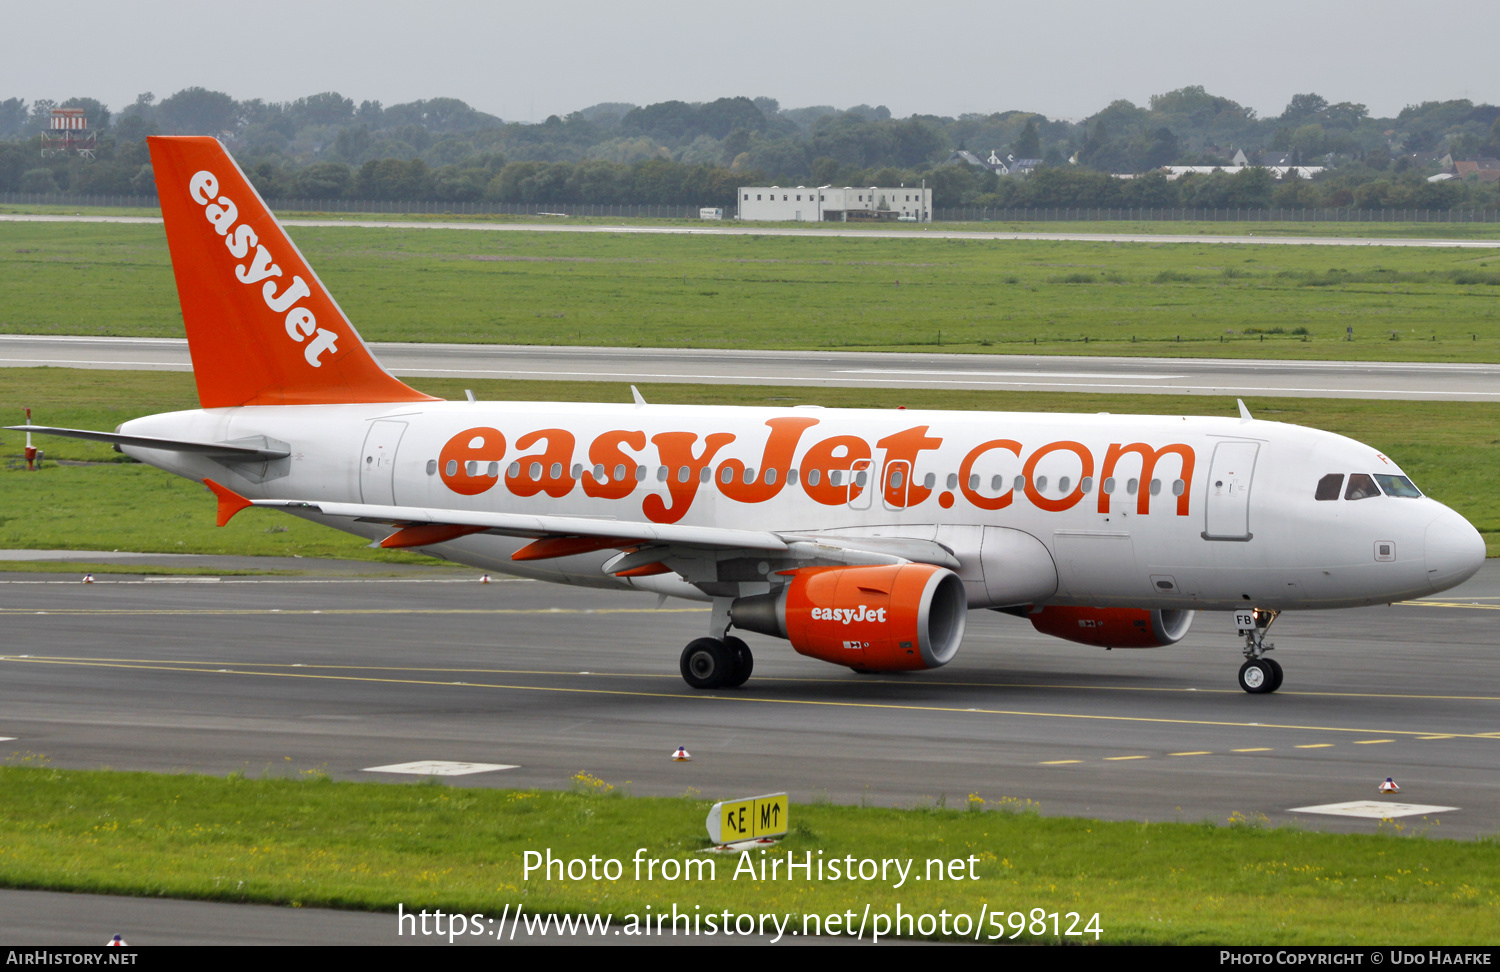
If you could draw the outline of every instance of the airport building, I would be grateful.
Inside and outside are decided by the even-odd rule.
[[[932,189],[923,187],[794,187],[739,187],[738,218],[742,220],[765,221],[879,221],[932,222]]]

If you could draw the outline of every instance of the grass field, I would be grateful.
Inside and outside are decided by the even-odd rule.
[[[824,348],[1442,361],[1500,361],[1500,252],[1448,249],[989,241],[900,239],[514,233],[321,227],[293,229],[293,236],[367,339],[598,346]],[[0,333],[177,336],[181,325],[162,229],[150,225],[0,223]]]
[[[1339,835],[1257,827],[1239,815],[1228,822],[1146,823],[1040,817],[1027,802],[994,794],[954,795],[952,807],[901,810],[793,804],[791,835],[766,856],[909,860],[922,881],[871,880],[753,881],[733,855],[715,856],[713,880],[636,880],[632,858],[639,847],[647,860],[701,860],[708,799],[623,798],[612,785],[581,770],[573,793],[329,782],[321,773],[254,767],[255,778],[74,771],[11,764],[0,769],[0,886],[393,911],[442,908],[446,913],[500,915],[504,911],[610,914],[620,923],[652,911],[764,913],[799,916],[895,912],[968,914],[970,930],[981,905],[1003,912],[999,934],[1013,935],[1012,913],[1047,912],[1080,913],[1079,929],[1097,912],[1100,943],[1289,944],[1492,944],[1499,930],[1500,858],[1493,843],[1425,840],[1385,821],[1370,835]],[[555,857],[620,859],[619,880],[523,879],[524,852],[549,850]],[[931,860],[963,860],[962,879],[937,881],[925,868]],[[1043,935],[1020,934],[1021,941],[1091,943],[1095,936],[1054,937],[1048,918]],[[987,920],[980,923],[981,939],[996,932]]]
[[[224,528],[214,527],[215,502],[203,487],[125,459],[103,444],[71,439],[37,439],[49,458],[90,465],[47,465],[40,473],[25,472],[20,457],[24,435],[0,430],[0,548],[35,549],[61,548],[350,558],[384,562],[431,562],[414,554],[368,550],[362,540],[270,510],[248,509]],[[1500,479],[1500,409],[1484,403],[1266,398],[1247,402],[1257,417],[1320,428],[1357,438],[1394,458],[1426,493],[1462,512],[1484,534],[1490,556],[1500,555],[1500,496],[1492,485]],[[968,410],[1200,414],[1235,414],[1234,400],[1191,397],[1009,392],[666,384],[646,387],[648,400],[661,403],[753,405],[820,404],[837,407],[910,407]],[[191,375],[186,373],[0,368],[0,415],[20,424],[22,407],[31,406],[38,424],[111,430],[126,419],[145,414],[198,407]],[[455,379],[422,382],[424,392],[459,399],[468,386],[483,400],[630,401],[629,387],[623,384]]]

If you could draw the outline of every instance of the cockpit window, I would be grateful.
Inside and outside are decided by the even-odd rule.
[[[1345,495],[1345,500],[1357,500],[1380,496],[1380,491],[1372,477],[1367,474],[1357,473],[1350,475],[1347,489]]]
[[[1406,476],[1378,475],[1374,477],[1387,496],[1407,498],[1418,498],[1423,495]]]
[[[1344,482],[1344,474],[1327,474],[1319,480],[1314,498],[1319,501],[1336,501],[1339,497]]]

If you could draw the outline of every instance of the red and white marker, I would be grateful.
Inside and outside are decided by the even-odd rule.
[[[683,746],[679,746],[670,758],[674,761],[689,761],[693,758]]]
[[[487,573],[482,575],[480,579],[480,583],[485,584],[493,583],[492,582],[490,575]]]
[[[1399,785],[1394,782],[1393,778],[1387,777],[1385,781],[1379,785],[1378,790],[1382,793],[1396,793],[1400,791]]]
[[[87,584],[91,584],[95,582],[94,577],[91,573],[86,573],[82,579],[82,583]]]

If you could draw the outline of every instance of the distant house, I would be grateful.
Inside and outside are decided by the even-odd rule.
[[[993,149],[987,159],[981,159],[970,151],[960,149],[952,152],[944,164],[962,163],[989,170],[1000,176],[1006,176],[1014,174],[1025,174],[1043,163],[1041,159],[1016,159],[1012,154],[1002,159]]]
[[[1481,182],[1500,182],[1500,160],[1489,158],[1481,158],[1473,161],[1454,160],[1453,165],[1453,175],[1458,178],[1472,178]]]
[[[949,157],[945,160],[944,164],[964,163],[979,168],[991,169],[990,165],[971,152],[963,149],[959,149],[952,152]]]
[[[1436,167],[1444,172],[1454,173],[1455,163],[1450,153],[1442,151],[1409,153],[1399,157],[1407,159],[1413,168],[1427,168]]]

